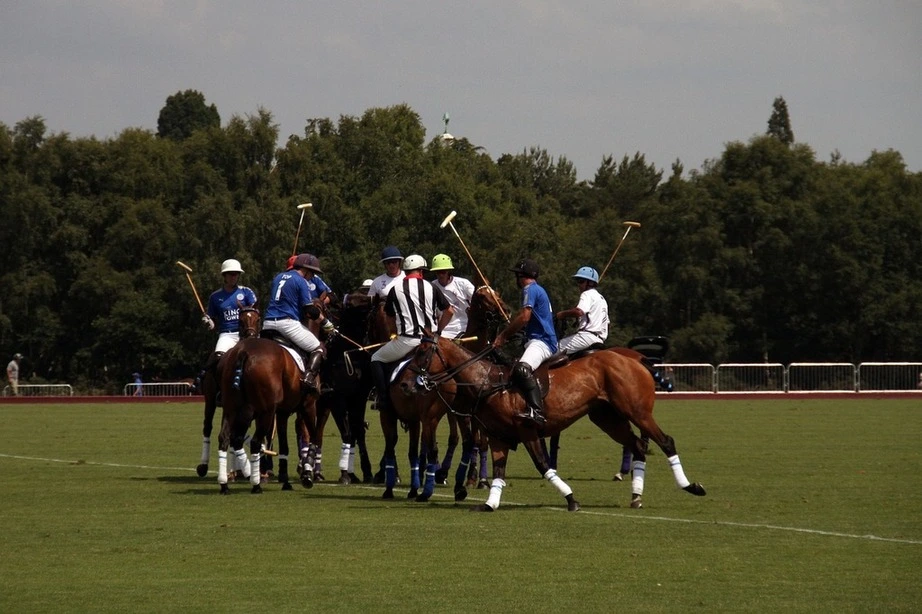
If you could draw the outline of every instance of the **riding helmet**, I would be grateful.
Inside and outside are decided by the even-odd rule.
[[[387,246],[382,250],[380,263],[383,263],[389,260],[402,260],[403,258],[401,253],[399,249],[395,246]]]
[[[537,264],[533,259],[525,258],[519,261],[510,271],[533,279],[537,279],[539,272],[539,268]]]
[[[315,255],[311,254],[306,254],[306,257],[304,267],[317,273],[322,274],[323,272],[320,268],[319,259]]]
[[[227,259],[222,263],[221,272],[222,274],[229,273],[243,273],[240,262],[235,259]]]
[[[411,271],[419,269],[424,269],[428,267],[426,260],[421,256],[417,254],[413,254],[404,259],[403,268],[406,271]]]
[[[432,260],[432,265],[430,269],[432,271],[453,270],[454,268],[450,257],[445,254],[436,254]]]
[[[577,272],[573,276],[573,278],[578,279],[582,279],[590,281],[598,284],[599,280],[599,275],[597,271],[593,268],[588,266],[584,266],[579,268]]]

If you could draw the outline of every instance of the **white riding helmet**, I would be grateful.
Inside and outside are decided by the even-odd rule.
[[[362,283],[362,288],[367,288],[371,287],[373,283],[373,279],[365,279]]]
[[[222,274],[227,273],[242,273],[244,272],[239,261],[235,259],[227,259],[222,263],[221,272]]]
[[[413,254],[403,260],[403,269],[406,271],[410,271],[427,268],[427,262],[421,255]]]

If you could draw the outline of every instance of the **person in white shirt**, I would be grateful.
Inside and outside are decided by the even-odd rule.
[[[454,309],[454,313],[452,318],[442,331],[442,335],[447,338],[453,339],[461,337],[466,331],[468,323],[468,311],[475,289],[474,285],[467,279],[459,277],[453,275],[454,269],[451,258],[445,254],[438,254],[433,257],[430,270],[436,274],[436,280],[432,283],[441,290],[445,297]]]
[[[586,349],[593,345],[602,343],[607,339],[609,324],[608,305],[606,299],[596,290],[599,280],[599,274],[593,267],[582,266],[573,277],[579,286],[581,293],[577,306],[557,313],[555,318],[562,320],[569,318],[577,318],[579,322],[578,331],[573,334],[562,338],[559,342],[559,349],[570,354]]]
[[[384,266],[385,272],[374,279],[368,289],[367,295],[372,298],[377,297],[382,301],[387,298],[387,288],[392,282],[403,278],[405,274],[401,267],[403,260],[400,250],[395,246],[387,246],[382,251],[380,263]]]

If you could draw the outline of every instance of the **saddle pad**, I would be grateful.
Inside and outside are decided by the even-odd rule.
[[[395,383],[398,379],[402,372],[410,362],[412,360],[412,356],[411,358],[407,358],[400,362],[391,374],[390,381],[391,384]]]
[[[280,344],[282,348],[286,350],[291,356],[294,360],[300,372],[304,373],[304,365],[303,360],[299,352],[292,348],[284,344]]]

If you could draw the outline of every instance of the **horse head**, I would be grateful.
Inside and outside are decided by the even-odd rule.
[[[239,333],[240,339],[259,337],[260,314],[258,309],[254,306],[244,306],[238,302],[239,310]]]
[[[468,326],[465,336],[477,336],[485,343],[492,341],[496,336],[500,328],[509,322],[509,309],[496,291],[489,284],[476,289],[472,297],[468,311]]]

